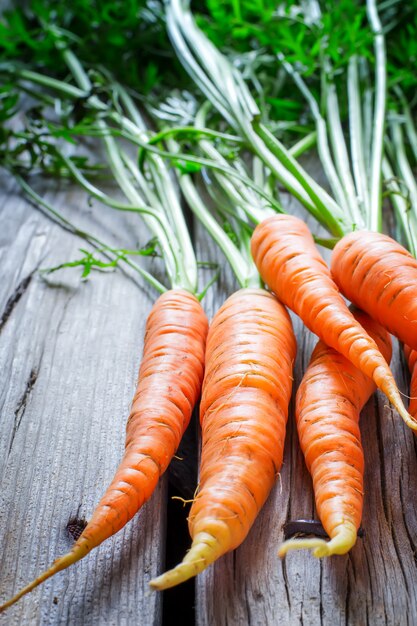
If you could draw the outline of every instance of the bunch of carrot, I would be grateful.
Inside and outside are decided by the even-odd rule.
[[[375,60],[373,89],[362,94],[358,71],[358,59],[354,54],[349,63],[348,96],[350,136],[347,143],[340,117],[337,90],[332,78],[331,59],[324,54],[321,75],[326,105],[322,114],[317,100],[295,67],[283,61],[284,68],[292,76],[311,110],[316,124],[318,152],[335,198],[330,201],[326,194],[275,137],[263,125],[261,112],[237,69],[217,50],[196,25],[186,0],[171,0],[168,16],[168,26],[173,45],[184,66],[212,105],[239,134],[251,151],[264,162],[269,170],[338,241],[333,254],[331,274],[318,254],[311,236],[302,221],[292,222],[284,216],[276,216],[264,221],[244,209],[251,221],[259,222],[252,241],[252,251],[262,278],[279,298],[302,318],[307,327],[321,338],[329,351],[329,362],[335,363],[334,349],[354,365],[357,370],[371,379],[390,399],[411,430],[417,430],[417,422],[405,409],[386,361],[388,352],[378,348],[376,337],[383,334],[382,326],[413,347],[407,351],[411,370],[415,373],[415,334],[414,283],[417,265],[415,259],[397,242],[377,232],[381,227],[381,197],[386,101],[386,58],[384,32],[375,0],[367,0],[366,12]],[[310,455],[310,435],[304,433],[304,424],[317,421],[317,416],[305,419],[302,398],[310,397],[304,390],[299,393],[297,414],[302,442],[315,483],[317,507],[332,540],[327,546],[316,545],[315,555],[347,551],[355,542],[360,510],[355,513],[339,508],[336,516],[338,523],[325,521],[329,513],[323,510],[323,500],[332,499],[332,489],[341,496],[333,501],[343,505],[345,485],[329,480],[333,472],[319,472]],[[339,390],[338,407],[349,402],[355,408],[355,420],[372,387],[359,389],[355,386],[349,399]],[[346,307],[339,290],[370,315],[368,335]],[[311,372],[320,371],[321,348],[311,362]],[[227,100],[222,89],[222,76],[227,76],[228,90],[233,96]],[[406,208],[401,221],[412,231],[412,224]],[[319,3],[315,4],[315,21],[322,24]],[[330,451],[323,447],[321,458],[325,465]],[[318,474],[326,484],[324,489],[315,481]],[[397,156],[404,170],[404,150]],[[361,130],[366,122],[370,127],[363,138]],[[345,466],[356,462],[345,454]],[[371,79],[368,65],[364,60],[368,83]],[[410,240],[414,243],[415,233],[411,232]],[[413,400],[409,410],[415,414]],[[291,547],[303,546],[292,542]]]
[[[125,453],[114,478],[70,553],[57,559],[53,565],[0,608],[4,610],[49,577],[82,558],[95,547],[122,528],[150,496],[176,450],[201,391],[202,450],[199,488],[193,502],[189,518],[192,547],[180,565],[150,582],[154,589],[165,589],[195,575],[243,541],[274,484],[281,467],[296,345],[287,306],[320,338],[296,397],[296,418],[302,450],[313,478],[318,514],[331,541],[316,539],[292,540],[281,545],[280,555],[297,548],[312,548],[316,557],[345,553],[355,544],[363,505],[363,455],[358,424],[360,410],[376,387],[385,393],[407,425],[416,432],[415,402],[406,411],[388,364],[391,355],[390,332],[407,345],[410,368],[415,366],[417,355],[416,307],[413,284],[417,277],[417,261],[395,241],[378,233],[361,230],[349,233],[349,220],[332,199],[333,215],[328,211],[330,230],[341,237],[333,252],[331,271],[324,262],[304,221],[289,215],[272,215],[261,206],[254,220],[259,222],[251,238],[251,251],[259,276],[248,258],[240,257],[206,214],[188,176],[178,180],[189,203],[233,263],[242,288],[226,301],[209,325],[201,307],[185,252],[181,248],[181,228],[172,236],[169,223],[163,221],[155,191],[146,187],[142,173],[108,134],[106,123],[100,118],[99,127],[103,133],[111,167],[132,207],[142,200],[131,181],[145,186],[150,207],[141,208],[162,241],[168,242],[163,254],[173,287],[161,294],[147,321],[143,358],[132,408],[127,425]],[[286,152],[281,155],[292,172],[289,187],[313,213],[327,201],[327,194],[308,178]],[[143,144],[139,116],[126,92],[118,91],[129,116],[113,116]],[[264,159],[267,153],[258,140],[269,136],[260,125],[256,133],[243,114],[236,122],[255,143]],[[89,91],[88,78],[68,51],[65,58],[77,81],[79,90]],[[235,201],[243,190],[218,176]],[[348,309],[340,291],[364,312]],[[167,179],[154,183],[162,198]],[[102,113],[99,99],[93,95],[90,105]],[[159,157],[152,157],[150,173],[160,166]],[[277,179],[284,172],[282,164],[275,163]],[[248,268],[245,276],[239,273],[239,266]],[[71,170],[82,180],[74,165]],[[264,282],[272,293],[262,288]]]

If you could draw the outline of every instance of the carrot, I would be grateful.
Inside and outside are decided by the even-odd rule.
[[[292,385],[292,367],[296,351],[296,343],[289,315],[283,306],[266,290],[247,288],[234,293],[217,312],[209,329],[206,353],[206,367],[200,411],[202,431],[202,448],[199,490],[191,507],[189,522],[192,545],[183,562],[173,569],[151,581],[151,587],[160,590],[171,587],[196,575],[225,553],[234,549],[244,540],[274,483],[282,462],[288,407]]]
[[[346,553],[355,545],[362,515],[364,458],[359,427],[359,417],[361,409],[375,390],[374,382],[337,351],[319,340],[314,350],[308,367],[296,395],[296,420],[300,443],[308,469],[312,476],[317,511],[324,528],[330,538],[330,542],[317,538],[288,540],[280,546],[279,555],[284,556],[289,550],[311,548],[315,557],[321,557]],[[384,328],[364,313],[356,309],[353,316],[376,342],[384,357],[389,362],[392,350],[390,336]]]
[[[331,261],[331,271],[334,280],[345,296],[357,306],[365,311],[399,339],[412,348],[417,349],[417,261],[405,248],[388,236],[370,231],[362,231],[349,233],[339,241],[333,251]]]
[[[182,435],[189,422],[193,408],[199,396],[203,377],[205,343],[208,327],[207,318],[198,300],[189,292],[177,289],[166,292],[158,298],[147,320],[143,358],[140,368],[137,387],[127,425],[125,451],[123,458],[110,485],[98,505],[85,529],[68,554],[57,559],[51,567],[0,607],[3,611],[48,578],[84,557],[94,548],[121,529],[129,521],[152,494],[160,477],[166,469],[179,444]]]
[[[417,350],[413,350],[408,346],[404,344],[404,353],[407,361],[410,374],[411,377],[410,382],[410,388],[409,392],[410,400],[408,410],[415,420],[417,417],[417,354]]]
[[[389,367],[379,350],[374,340],[370,338],[348,309],[331,276],[328,268],[318,252],[313,239],[305,223],[296,217],[287,215],[276,215],[265,220],[255,228],[251,243],[252,254],[261,276],[281,301],[298,314],[308,328],[328,345],[338,351],[362,372],[374,380],[375,384],[384,392],[408,426],[417,431],[417,423],[406,410]],[[361,305],[352,298],[356,305]],[[346,269],[347,277],[350,272]]]

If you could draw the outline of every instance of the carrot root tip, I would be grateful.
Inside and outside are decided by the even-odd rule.
[[[0,606],[0,614],[2,612],[14,604],[22,597],[34,589],[43,582],[51,577],[84,557],[90,550],[90,548],[87,541],[81,537],[74,545],[70,552],[56,559],[52,565],[33,581],[20,590],[17,594]]]
[[[285,541],[280,547],[278,551],[278,556],[283,558],[289,551],[307,549],[311,550],[314,557],[319,558],[335,555],[341,555],[345,554],[355,545],[357,537],[357,530],[353,523],[343,523],[338,527],[333,537],[328,541],[318,538],[298,538]]]
[[[200,573],[219,557],[223,552],[217,539],[212,535],[206,532],[200,532],[195,537],[191,547],[181,563],[171,570],[170,570],[150,581],[150,587],[155,590],[162,590],[170,588],[187,580]]]

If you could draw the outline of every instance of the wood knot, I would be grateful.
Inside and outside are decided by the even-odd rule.
[[[69,521],[66,527],[67,532],[72,536],[75,541],[77,541],[86,527],[87,526],[87,522],[84,518],[74,517],[69,520]]]

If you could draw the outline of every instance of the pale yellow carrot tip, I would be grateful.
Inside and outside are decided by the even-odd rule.
[[[328,541],[318,538],[307,538],[303,539],[299,538],[291,539],[284,542],[280,547],[278,551],[278,556],[282,558],[291,550],[310,549],[314,557],[321,558],[333,555],[342,555],[346,553],[355,545],[357,537],[357,531],[354,525],[350,523],[345,523],[339,527],[333,538]]]
[[[404,405],[401,397],[398,391],[391,391],[391,394],[385,393],[390,400],[393,405],[408,427],[414,431],[417,431],[417,422],[406,409]]]
[[[200,532],[195,537],[191,547],[181,563],[171,570],[150,581],[150,587],[155,590],[162,590],[170,588],[187,580],[199,574],[218,558],[225,551],[220,548],[220,545],[214,536],[206,532]]]
[[[417,421],[403,408],[397,406],[394,408],[396,408],[403,420],[409,428],[416,432],[417,430]]]
[[[71,551],[55,560],[51,567],[46,570],[30,583],[21,589],[17,594],[0,606],[0,613],[2,612],[14,604],[22,597],[34,589],[43,582],[51,577],[55,574],[71,565],[84,557],[89,551],[88,547],[86,543],[75,544]]]

